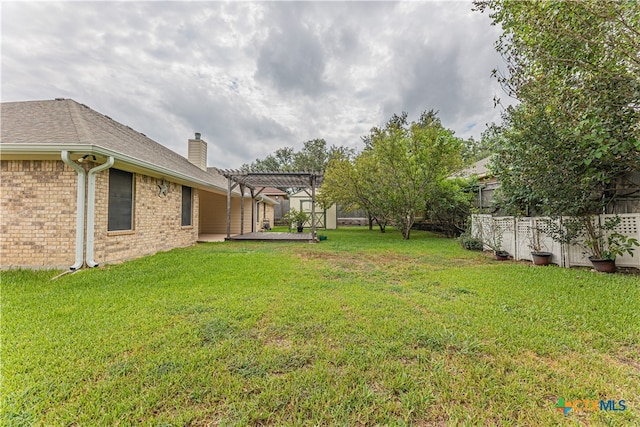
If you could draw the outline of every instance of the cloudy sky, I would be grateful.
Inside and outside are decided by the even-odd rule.
[[[331,144],[362,148],[360,137],[387,121],[393,113],[409,112],[409,119],[416,119],[423,110],[436,109],[444,125],[461,137],[479,136],[489,122],[498,121],[500,111],[493,106],[493,96],[506,98],[490,75],[492,68],[505,68],[493,45],[499,34],[486,15],[471,11],[472,3],[460,1],[384,2],[2,2],[1,7],[1,101],[14,101],[71,98],[131,127],[186,157],[186,140],[198,131],[209,144],[209,166],[234,168],[263,157],[284,145],[300,149],[304,141],[321,137]]]

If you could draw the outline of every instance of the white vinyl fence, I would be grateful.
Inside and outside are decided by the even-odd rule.
[[[527,217],[523,218],[509,217],[493,217],[489,215],[472,215],[472,235],[486,242],[493,237],[491,233],[502,233],[502,240],[501,249],[508,252],[515,260],[531,260],[531,250],[529,246],[533,233],[537,233],[542,247],[540,251],[553,253],[551,262],[563,267],[580,266],[591,266],[588,256],[584,254],[584,248],[579,245],[564,245],[554,241],[544,230],[549,230],[549,223],[554,221],[557,225],[558,221],[547,217]],[[601,215],[594,217],[594,221],[599,221],[602,225],[606,219],[618,216],[621,220],[615,231],[626,236],[640,240],[640,213],[633,214]],[[640,247],[634,251],[633,256],[626,255],[616,258],[616,266],[640,268]]]

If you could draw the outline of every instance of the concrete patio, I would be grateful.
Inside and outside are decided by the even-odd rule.
[[[251,233],[247,233],[240,235],[231,236],[228,240],[235,241],[275,241],[298,242],[306,242],[311,243],[315,242],[312,233],[299,233],[277,232],[255,232]]]

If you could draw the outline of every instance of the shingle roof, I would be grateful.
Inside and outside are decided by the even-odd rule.
[[[137,160],[144,164],[150,164],[191,179],[195,182],[204,183],[218,189],[227,189],[227,179],[214,171],[205,171],[190,163],[187,159],[129,127],[93,110],[86,106],[70,99],[59,99],[55,100],[15,102],[1,103],[1,120],[0,143],[5,144],[58,144],[67,146],[80,145],[90,145],[102,148]]]
[[[467,178],[472,176],[476,176],[481,179],[487,177],[489,173],[488,165],[491,160],[491,155],[474,163],[467,168],[463,170],[456,174],[456,176]]]
[[[266,187],[262,189],[262,194],[270,196],[279,196],[288,197],[288,193],[280,189],[272,187]]]

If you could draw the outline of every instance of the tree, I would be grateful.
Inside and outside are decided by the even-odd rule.
[[[390,219],[384,206],[385,201],[378,190],[379,183],[376,179],[376,166],[370,157],[362,154],[356,157],[353,153],[343,154],[334,157],[329,163],[324,175],[323,183],[318,196],[320,203],[328,206],[334,203],[340,204],[347,211],[358,209],[364,210],[369,218],[369,229],[371,229],[374,220],[378,225],[383,234]]]
[[[488,141],[484,138],[479,141],[475,140],[472,136],[469,139],[465,140],[463,145],[461,154],[463,160],[465,164],[471,164],[478,161],[483,159],[491,155],[491,147]]]
[[[454,237],[464,232],[471,214],[475,195],[474,189],[477,187],[477,179],[452,178],[443,180],[439,184],[435,189],[435,192],[426,207],[425,216],[427,219],[444,227],[445,234],[449,237]]]
[[[249,165],[244,163],[242,169],[246,171],[267,172],[285,172],[296,171],[319,172],[324,171],[330,159],[349,152],[349,148],[335,146],[327,147],[327,142],[323,139],[314,139],[305,142],[302,149],[296,152],[293,147],[284,147],[277,150],[263,159],[257,159]]]
[[[404,239],[409,239],[411,229],[417,214],[424,212],[425,206],[436,196],[439,184],[462,165],[461,154],[462,140],[453,136],[453,132],[444,128],[438,118],[436,111],[423,112],[418,122],[407,122],[407,114],[393,115],[384,127],[372,129],[369,135],[363,138],[365,149],[356,158],[330,163],[321,192],[338,200],[356,205],[364,209],[377,220],[379,224],[392,220],[401,232]]]
[[[582,216],[600,212],[616,195],[615,183],[621,175],[640,167],[640,3],[625,1],[530,1],[488,0],[475,2],[477,9],[489,12],[494,24],[502,26],[504,32],[496,46],[508,64],[507,73],[494,72],[508,95],[520,100],[520,105],[508,108],[503,115],[503,124],[489,129],[495,153],[493,168],[500,180],[507,205],[513,212],[532,208],[543,214]]]

